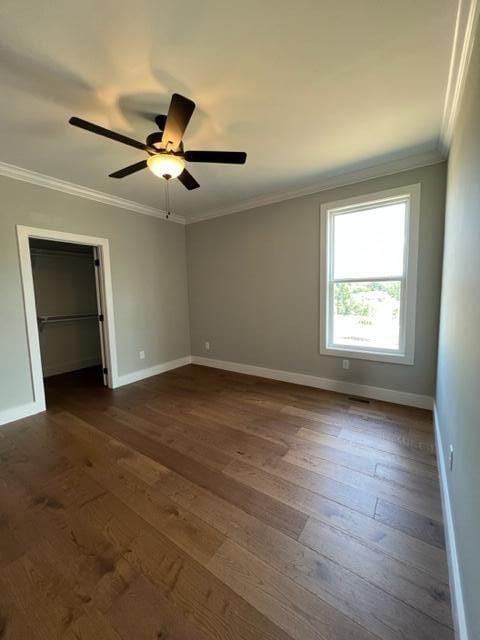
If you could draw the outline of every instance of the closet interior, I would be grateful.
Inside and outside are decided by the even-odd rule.
[[[102,346],[102,319],[95,250],[92,246],[37,239],[30,239],[30,249],[43,373],[48,404],[48,390],[60,384],[74,384],[81,381],[82,384],[104,386]]]

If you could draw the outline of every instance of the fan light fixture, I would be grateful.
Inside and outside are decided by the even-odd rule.
[[[148,157],[147,162],[148,168],[157,176],[166,179],[176,178],[182,173],[185,168],[185,162],[182,157],[173,155],[168,153],[161,153]]]
[[[146,137],[146,141],[142,142],[75,116],[69,119],[69,124],[141,151],[148,155],[144,159],[122,168],[109,174],[110,178],[121,179],[148,168],[158,177],[164,178],[167,182],[174,177],[189,191],[199,188],[200,184],[185,167],[185,163],[219,163],[233,165],[240,165],[246,162],[247,156],[246,152],[206,150],[184,150],[183,137],[196,106],[193,101],[175,92],[171,98],[167,114],[159,114],[155,116],[154,120],[159,130],[151,133]]]

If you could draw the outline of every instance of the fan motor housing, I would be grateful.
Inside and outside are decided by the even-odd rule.
[[[156,131],[149,134],[146,139],[146,143],[148,147],[155,147],[159,149],[160,151],[163,134],[163,132],[161,131]]]
[[[156,151],[157,153],[164,152],[167,150],[162,146],[163,131],[155,131],[148,135],[146,139],[147,150],[150,155],[155,155]],[[176,151],[168,150],[169,153],[173,153],[173,155],[179,155],[183,156],[184,147],[183,146],[183,140]]]

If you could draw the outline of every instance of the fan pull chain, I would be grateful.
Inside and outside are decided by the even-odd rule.
[[[166,179],[165,199],[165,203],[166,219],[168,219],[171,213],[170,208],[170,204],[169,183],[169,179]]]

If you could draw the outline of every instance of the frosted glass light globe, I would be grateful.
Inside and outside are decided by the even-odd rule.
[[[162,153],[148,157],[147,164],[149,168],[155,175],[166,179],[175,178],[181,174],[185,167],[185,160],[181,157],[166,153]]]

